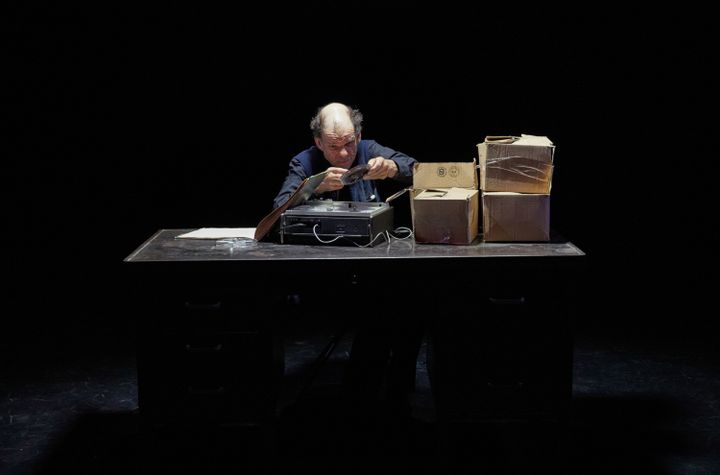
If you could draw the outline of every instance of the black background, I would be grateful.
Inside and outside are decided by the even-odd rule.
[[[364,135],[423,161],[466,161],[478,156],[476,146],[486,135],[526,133],[549,136],[557,146],[552,194],[552,226],[589,255],[578,321],[617,331],[683,330],[704,338],[717,325],[703,308],[713,302],[717,242],[714,177],[718,170],[711,119],[716,111],[711,84],[710,15],[621,10],[552,12],[542,9],[434,6],[421,8],[413,2],[362,2],[340,8],[332,2],[305,2],[291,7],[269,4],[226,7],[187,2],[102,5],[88,4],[16,7],[6,16],[5,71],[2,75],[6,260],[10,309],[5,318],[18,337],[125,319],[122,260],[160,227],[253,226],[267,213],[284,176],[289,158],[312,143],[308,124],[318,105],[338,100],[360,108],[365,116]]]

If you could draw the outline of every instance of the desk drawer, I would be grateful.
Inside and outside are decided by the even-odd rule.
[[[187,329],[165,331],[143,339],[139,349],[139,389],[141,412],[151,418],[169,421],[185,420],[211,422],[246,422],[259,421],[272,416],[283,363],[282,347],[269,332],[193,332]]]
[[[278,314],[271,306],[277,303],[271,300],[261,303],[241,294],[236,294],[216,292],[209,292],[203,293],[195,292],[189,295],[169,294],[161,294],[154,298],[152,308],[151,323],[159,328],[190,328],[194,330],[217,331],[245,331],[262,329],[274,324],[272,317],[273,313]]]
[[[428,364],[438,415],[447,419],[466,419],[527,416],[560,417],[567,406],[571,392],[572,358],[572,345],[567,317],[555,300],[536,295],[513,295],[491,296],[486,295],[478,300],[478,305],[475,309],[448,308],[431,323],[431,343],[428,349]]]

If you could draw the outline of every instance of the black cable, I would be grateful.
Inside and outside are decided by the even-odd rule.
[[[347,331],[347,327],[343,327],[338,333],[332,336],[327,344],[321,351],[305,373],[304,377],[301,381],[297,392],[296,399],[300,399],[304,395],[319,373],[322,367],[331,355],[334,350]]]

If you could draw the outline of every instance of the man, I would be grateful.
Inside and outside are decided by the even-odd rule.
[[[416,363],[423,332],[421,321],[415,314],[407,309],[407,301],[398,298],[399,288],[391,283],[379,285],[379,281],[358,283],[357,294],[348,295],[338,289],[328,292],[328,285],[318,285],[318,292],[303,295],[299,302],[318,311],[341,311],[355,324],[356,330],[343,382],[353,419],[364,424],[373,412],[389,413],[392,419],[409,417],[409,397],[414,388]],[[275,209],[282,206],[306,177],[328,171],[323,181],[315,190],[313,198],[340,201],[380,201],[376,180],[391,179],[407,183],[411,183],[415,159],[370,140],[361,140],[362,113],[341,103],[330,103],[320,108],[310,123],[315,145],[297,155],[290,161],[288,174],[274,202]],[[362,179],[348,186],[342,185],[341,176],[352,167],[367,164],[369,169]],[[373,290],[368,294],[363,286],[368,284]],[[384,395],[380,390],[385,387]]]
[[[361,139],[361,129],[363,117],[360,111],[339,103],[330,103],[320,108],[310,123],[315,145],[298,154],[290,161],[288,174],[279,193],[274,200],[274,208],[278,207],[285,203],[306,177],[325,171],[329,171],[321,184],[316,188],[313,198],[363,202],[380,200],[375,180],[392,179],[410,184],[416,160],[404,154],[383,146],[374,141]],[[368,164],[368,171],[361,181],[348,186],[343,185],[340,177],[352,167]]]

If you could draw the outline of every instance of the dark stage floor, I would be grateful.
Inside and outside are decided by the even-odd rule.
[[[94,474],[157,473],[424,473],[720,474],[720,382],[718,378],[718,353],[703,336],[665,335],[620,338],[610,332],[579,331],[575,342],[574,389],[569,426],[565,432],[551,423],[502,422],[454,426],[449,437],[441,437],[428,378],[424,343],[417,366],[417,382],[411,419],[392,424],[380,407],[366,419],[361,432],[350,432],[340,416],[339,381],[352,333],[343,338],[310,386],[298,394],[303,377],[330,334],[287,336],[286,379],[274,437],[254,427],[237,427],[141,430],[138,418],[135,360],[130,329],[106,328],[74,333],[82,336],[3,342],[2,385],[0,439],[0,473],[5,475],[47,473]]]

